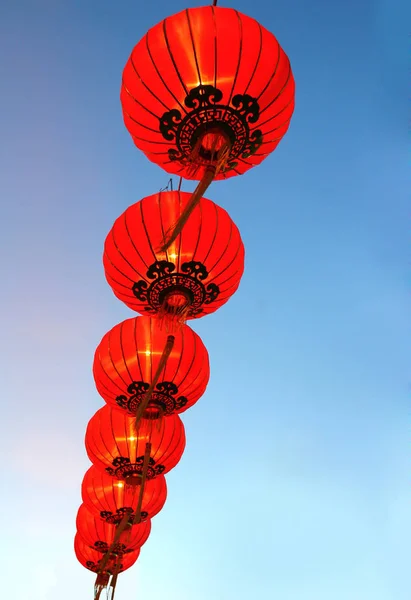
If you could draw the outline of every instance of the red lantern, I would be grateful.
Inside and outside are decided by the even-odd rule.
[[[165,253],[157,249],[164,239],[164,233],[175,224],[191,197],[188,192],[159,192],[146,198],[128,208],[116,221],[105,242],[104,263],[106,278],[116,296],[132,309],[140,313],[156,316],[170,315],[190,319],[214,312],[228,300],[238,288],[244,268],[244,247],[238,230],[226,211],[208,199],[201,198],[181,232]]]
[[[86,544],[79,534],[77,533],[74,540],[74,548],[77,559],[87,569],[95,573],[99,571],[101,562],[103,555],[100,551],[90,548],[90,546]],[[105,575],[111,575],[116,572],[122,572],[134,565],[138,558],[140,553],[140,548],[123,555],[112,553],[104,570]]]
[[[166,19],[152,28],[134,48],[123,72],[121,95],[124,122],[137,147],[151,160],[170,173],[178,174],[185,178],[200,179],[208,165],[221,161],[221,151],[224,147],[223,165],[216,178],[224,178],[243,173],[260,162],[274,150],[288,129],[294,106],[295,86],[289,60],[274,36],[255,20],[233,9],[214,6],[186,9]]]
[[[185,447],[185,435],[183,423],[177,415],[172,415],[159,420],[142,419],[136,431],[135,419],[123,411],[104,406],[90,420],[87,428],[85,442],[87,453],[93,464],[98,468],[130,484],[138,483],[141,477],[146,453],[149,449],[148,460],[147,479],[152,479],[157,476],[168,472],[179,462]]]
[[[135,512],[139,497],[139,486],[130,486],[92,466],[85,474],[82,485],[82,499],[84,504],[94,516],[98,516],[108,523],[119,525],[123,517],[126,513],[130,514],[130,521],[134,520]],[[162,509],[166,500],[167,492],[165,476],[159,476],[151,480],[145,482],[140,515],[142,521],[153,518]]]
[[[121,533],[119,541],[112,546],[116,532],[116,526],[106,522],[92,514],[86,506],[82,504],[79,509],[76,520],[77,532],[86,544],[91,548],[105,554],[110,549],[113,554],[125,554],[140,548],[147,540],[149,536],[151,528],[151,521],[149,520],[129,527]]]
[[[96,350],[93,369],[97,390],[107,403],[135,415],[138,407],[141,403],[158,368],[168,336],[157,319],[138,317],[124,321],[110,330],[103,338]],[[207,351],[199,336],[187,325],[183,325],[175,334],[173,347],[150,400],[145,416],[169,415],[175,412],[180,413],[192,406],[204,394],[209,378],[209,363]]]

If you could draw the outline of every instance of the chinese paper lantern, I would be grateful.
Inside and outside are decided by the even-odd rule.
[[[115,295],[133,310],[143,314],[191,319],[214,312],[230,298],[238,288],[244,268],[244,247],[238,230],[226,211],[209,200],[202,198],[177,238],[165,252],[158,250],[166,230],[177,221],[190,198],[191,194],[175,191],[160,193],[147,197],[128,208],[115,222],[106,239],[103,259],[106,277]]]
[[[108,474],[103,472],[92,466],[85,474],[82,485],[82,499],[84,504],[94,516],[97,516],[108,523],[119,525],[122,519],[126,513],[130,515],[130,522],[134,520],[136,507],[138,502],[139,486],[130,486]],[[142,521],[153,518],[162,509],[166,500],[167,492],[165,476],[159,476],[151,480],[145,482],[140,515]]]
[[[103,554],[107,553],[109,549],[113,554],[125,554],[140,548],[147,540],[149,536],[151,528],[151,521],[149,520],[134,525],[125,530],[121,535],[119,540],[113,546],[114,537],[116,533],[116,526],[103,520],[98,516],[96,516],[82,503],[77,514],[76,525],[78,534],[89,547]]]
[[[83,540],[81,536],[77,532],[74,542],[74,548],[77,559],[84,567],[93,572],[97,573],[100,567],[102,556],[101,552],[92,548]],[[110,558],[104,570],[107,575],[112,575],[115,570],[124,571],[131,567],[137,560],[140,553],[140,548],[125,554],[119,554],[112,553]]]
[[[108,587],[111,587],[111,598],[114,598],[114,591],[116,587],[117,579],[118,574],[130,568],[137,560],[140,553],[140,549],[124,554],[119,554],[111,553],[103,566],[103,556],[100,552],[89,547],[77,533],[74,542],[74,549],[77,559],[83,566],[97,575],[94,590],[94,596],[95,600],[99,600],[101,596],[102,591]]]
[[[185,435],[183,423],[177,415],[168,416],[159,421],[146,419],[141,420],[136,431],[135,419],[123,411],[104,406],[90,420],[87,428],[85,442],[87,453],[92,463],[98,468],[119,479],[124,480],[129,484],[134,484],[134,481],[138,482],[143,470],[144,458],[149,445],[147,480],[168,472],[179,462],[185,447]]]
[[[163,350],[166,344],[168,335],[157,319],[146,317],[138,317],[129,319],[112,328],[103,338],[95,353],[93,371],[97,390],[107,403],[135,415],[148,389],[159,366]],[[209,378],[209,363],[207,351],[199,336],[186,324],[175,332],[173,346],[164,368],[156,385],[146,412],[146,416],[166,415],[183,412],[194,404],[205,391]]]
[[[124,69],[121,90],[121,101],[125,125],[136,145],[151,160],[170,173],[177,174],[185,178],[200,179],[209,165],[221,164],[215,178],[224,178],[243,173],[260,162],[274,150],[288,129],[294,106],[295,86],[289,60],[274,35],[253,19],[233,9],[213,6],[186,9],[167,18],[150,29],[133,50]]]

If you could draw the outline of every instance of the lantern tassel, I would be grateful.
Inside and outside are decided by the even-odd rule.
[[[158,313],[158,319],[161,328],[164,322],[167,330],[165,331],[175,331],[185,323],[191,306],[191,303],[189,299],[183,299],[181,295],[179,299],[179,304],[174,306],[165,301],[162,305]]]
[[[94,600],[100,600],[101,595],[103,590],[107,588],[108,583],[109,579],[109,575],[105,573],[104,574],[99,573],[97,576],[94,588]]]
[[[114,574],[110,583],[110,588],[109,592],[108,597],[109,600],[114,600],[115,591],[117,583],[118,573]]]
[[[104,588],[103,586],[95,586],[95,591],[94,600],[100,600],[101,594]]]
[[[174,346],[175,336],[169,335],[161,357],[155,374],[151,382],[150,386],[141,402],[138,407],[136,412],[135,427],[138,431],[139,424],[142,418],[144,413],[147,408],[152,396],[153,392],[164,369],[167,361]]]
[[[163,243],[158,252],[166,252],[179,235],[193,211],[200,201],[203,195],[226,162],[228,158],[231,147],[231,143],[225,140],[221,148],[216,152],[214,147],[211,153],[217,159],[207,166],[203,175],[192,195],[177,221],[165,234]],[[195,161],[195,154],[200,150],[202,138],[200,138],[198,143],[193,152],[193,161]],[[216,145],[218,138],[215,138]]]
[[[118,577],[121,566],[120,558],[119,558],[115,567],[113,575],[111,579],[109,588],[108,593],[108,600],[114,600],[114,598]]]

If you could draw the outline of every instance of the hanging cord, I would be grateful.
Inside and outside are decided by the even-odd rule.
[[[155,387],[157,383],[169,357],[174,345],[175,336],[169,335],[161,357],[155,374],[151,382],[150,386],[145,395],[142,401],[139,405],[136,412],[135,427],[137,431],[141,420],[144,413],[150,401]]]
[[[178,188],[178,192],[182,191],[181,190],[182,182],[183,178],[181,175],[180,178]]]
[[[215,6],[217,6],[217,0],[213,0],[213,1],[212,5]]]
[[[165,187],[160,189],[159,191],[160,193],[164,191],[173,191],[173,181],[171,177]]]

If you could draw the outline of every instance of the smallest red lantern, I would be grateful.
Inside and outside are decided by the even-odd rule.
[[[140,548],[147,540],[149,536],[151,528],[151,523],[149,520],[145,522],[131,526],[121,533],[119,540],[113,545],[117,527],[94,516],[83,503],[79,509],[76,520],[77,532],[83,540],[89,547],[98,551],[103,554],[107,553],[109,549],[116,554],[125,554]]]
[[[134,520],[136,507],[139,499],[140,485],[131,486],[120,480],[99,470],[92,465],[84,476],[82,487],[82,498],[84,503],[92,513],[108,523],[119,525],[125,513],[129,513],[131,522]],[[164,506],[167,495],[165,476],[159,476],[145,482],[141,506],[140,516],[142,521],[153,518]]]

